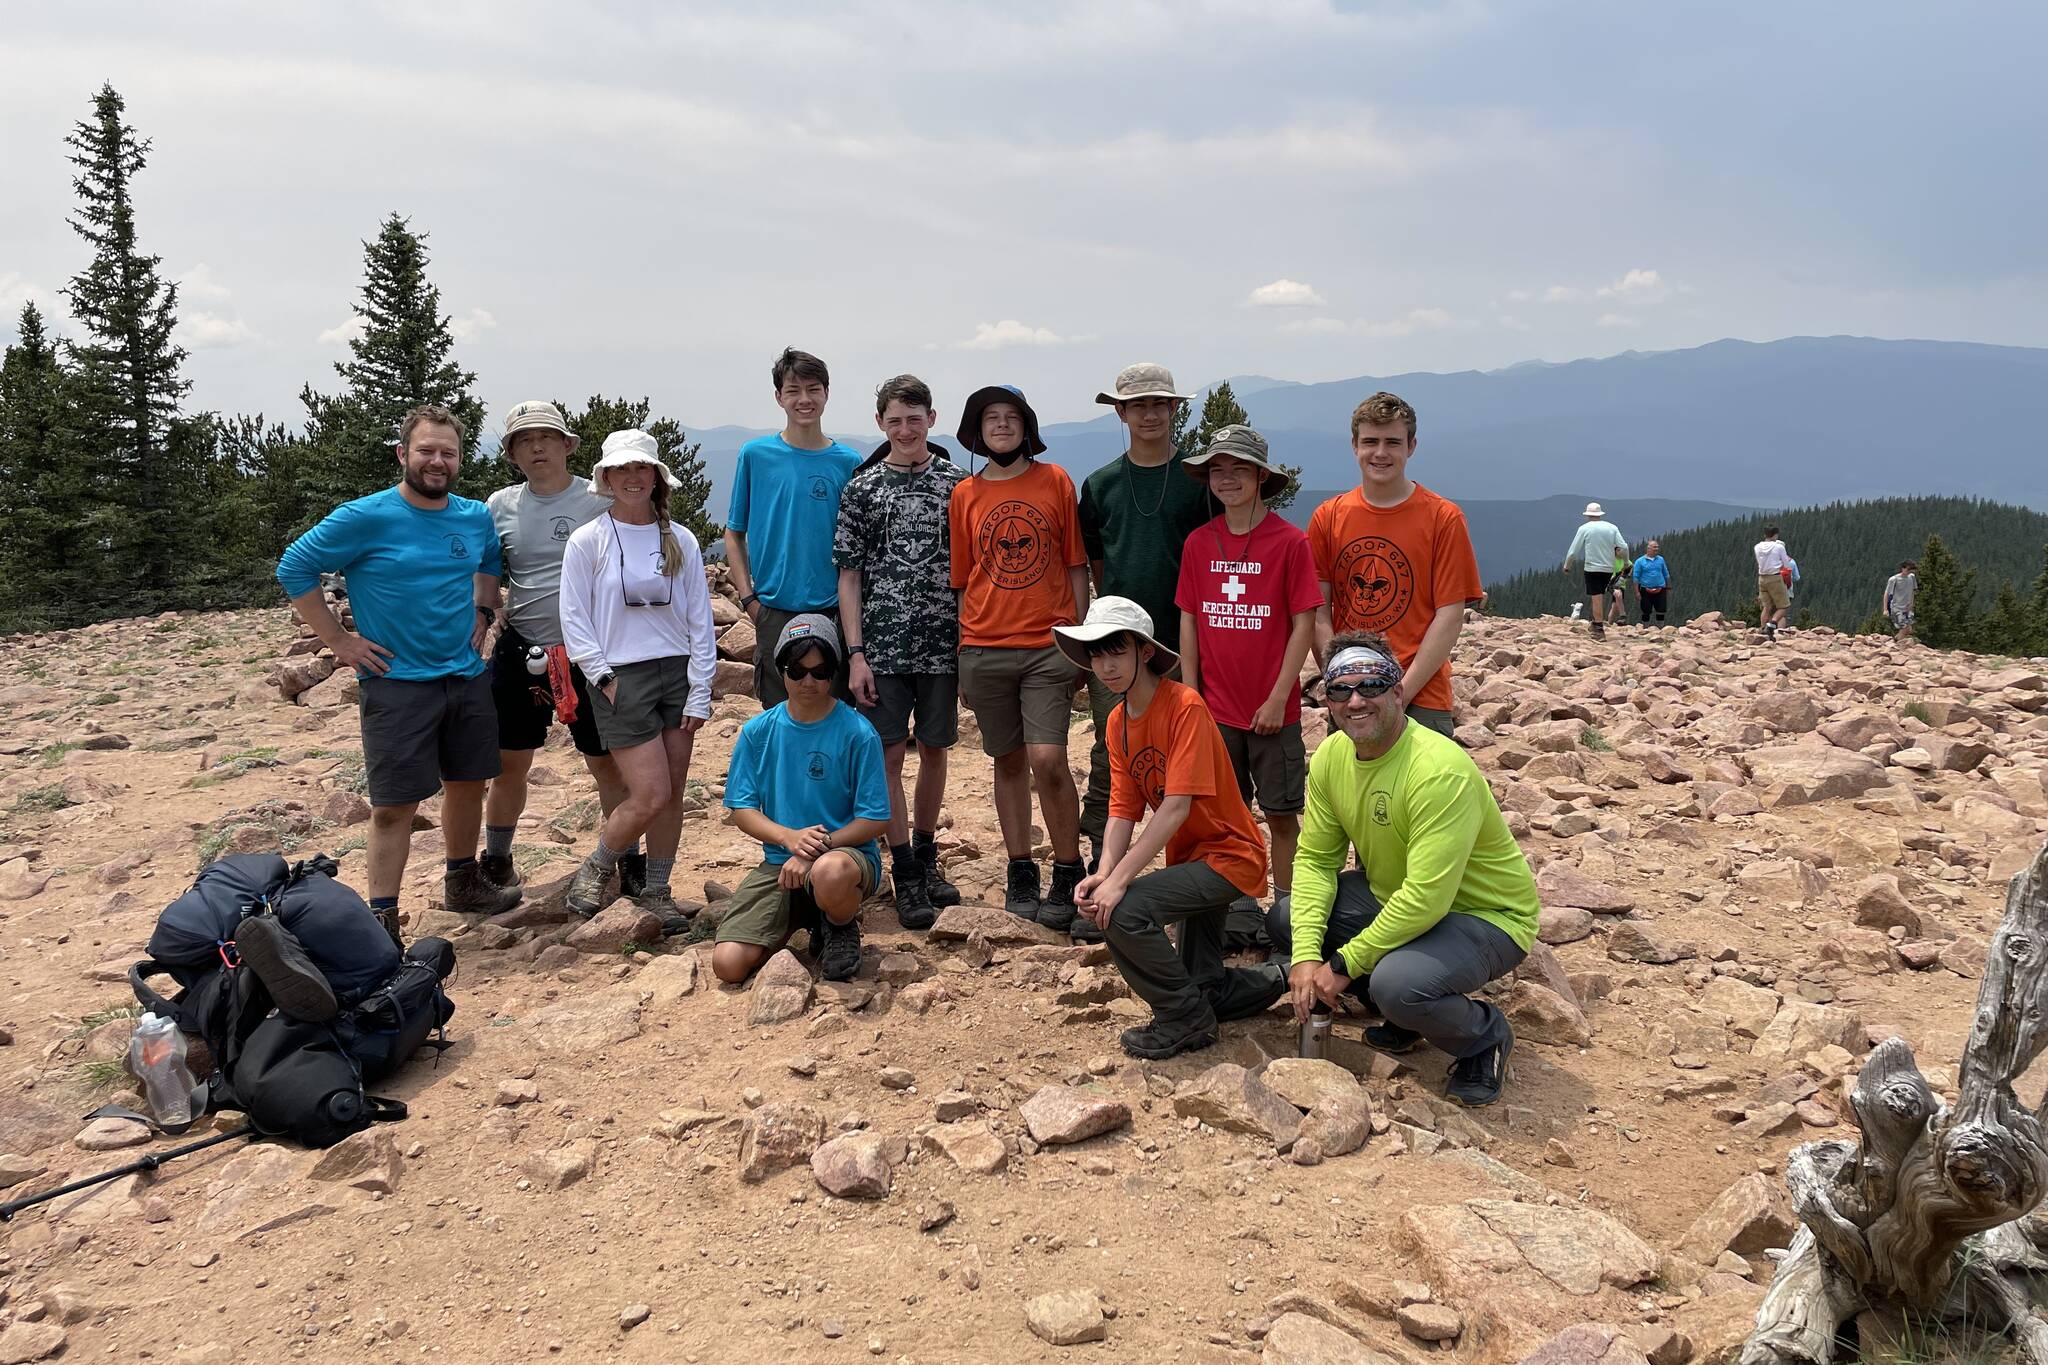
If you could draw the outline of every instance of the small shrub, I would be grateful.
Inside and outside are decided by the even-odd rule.
[[[62,787],[54,784],[27,790],[17,798],[12,808],[13,813],[20,815],[47,814],[64,809],[76,804],[66,796]]]
[[[1932,724],[1930,715],[1923,704],[1917,701],[1913,701],[1906,704],[1901,711],[1902,716],[1916,720],[1924,724]]]
[[[1579,742],[1589,749],[1598,752],[1612,752],[1612,747],[1597,728],[1587,725],[1582,731]]]

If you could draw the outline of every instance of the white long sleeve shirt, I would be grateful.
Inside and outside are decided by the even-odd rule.
[[[1790,558],[1782,540],[1765,540],[1757,543],[1753,548],[1759,577],[1778,573],[1790,565]]]
[[[671,523],[671,529],[682,549],[682,566],[672,579],[659,574],[659,526],[623,524],[604,514],[574,531],[563,554],[560,601],[562,632],[569,656],[588,678],[596,679],[624,664],[659,658],[688,657],[690,692],[685,714],[708,719],[717,651],[700,545],[688,529]]]

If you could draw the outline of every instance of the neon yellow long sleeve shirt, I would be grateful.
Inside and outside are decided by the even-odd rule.
[[[1370,924],[1339,950],[1350,976],[1365,976],[1385,954],[1427,931],[1448,913],[1470,913],[1498,926],[1526,952],[1535,940],[1539,902],[1532,874],[1476,764],[1457,744],[1412,721],[1390,751],[1377,760],[1361,761],[1348,735],[1334,732],[1316,749],[1308,776],[1306,805],[1294,867],[1291,919],[1293,963],[1321,961],[1325,932],[1349,848],[1355,843],[1381,911]]]

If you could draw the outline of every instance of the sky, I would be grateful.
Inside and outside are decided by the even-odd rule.
[[[1047,421],[1095,416],[1094,395],[1132,360],[1167,363],[1186,388],[1242,373],[1316,382],[1821,333],[2048,345],[2048,177],[2040,172],[2048,7],[2016,3],[1478,0],[1120,0],[605,3],[8,3],[0,64],[0,340],[26,300],[61,314],[60,288],[82,265],[63,137],[110,81],[154,150],[136,193],[143,244],[177,280],[192,407],[299,422],[301,385],[334,388],[361,280],[362,244],[393,211],[425,233],[458,352],[493,415],[530,396],[645,395],[686,425],[776,426],[768,364],[785,344],[818,352],[834,371],[833,430],[864,430],[875,384],[906,369],[933,383],[944,419],[981,383],[1020,383]]]

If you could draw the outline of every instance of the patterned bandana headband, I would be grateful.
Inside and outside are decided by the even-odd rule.
[[[1396,660],[1376,650],[1362,646],[1352,646],[1339,651],[1331,660],[1324,673],[1326,684],[1340,679],[1365,685],[1391,688],[1399,685],[1404,675],[1402,668]]]

